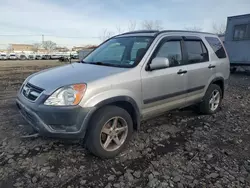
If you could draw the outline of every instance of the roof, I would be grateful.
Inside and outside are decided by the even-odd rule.
[[[250,17],[250,14],[245,14],[241,15],[229,16],[228,19],[239,18],[246,17]]]
[[[161,30],[163,31],[155,30],[136,30],[138,31],[134,31],[123,33],[119,35],[115,36],[116,37],[123,36],[123,35],[138,34],[136,35],[140,34],[144,34],[154,36],[164,33],[174,32],[178,32],[193,33],[206,34],[213,35],[217,35],[213,33],[204,32],[196,31],[178,30]]]

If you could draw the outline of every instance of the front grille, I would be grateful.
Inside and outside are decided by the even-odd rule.
[[[40,88],[33,85],[29,83],[27,83],[27,84],[23,86],[22,90],[22,94],[28,99],[32,101],[35,101],[40,95],[43,91],[44,90]]]

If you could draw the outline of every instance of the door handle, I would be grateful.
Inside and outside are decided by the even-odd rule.
[[[210,69],[215,68],[217,66],[213,65],[210,64],[208,67]]]
[[[179,74],[186,74],[187,72],[187,70],[183,70],[181,69],[176,73]]]

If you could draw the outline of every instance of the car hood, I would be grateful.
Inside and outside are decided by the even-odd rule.
[[[47,94],[51,94],[53,92],[57,89],[63,86],[68,85],[80,83],[89,83],[96,80],[101,79],[102,79],[111,75],[117,74],[128,70],[127,68],[109,67],[107,66],[95,65],[80,63],[73,63],[71,64],[62,66],[49,69],[41,71],[30,76],[27,80],[29,83],[40,88],[45,89],[45,93]]]

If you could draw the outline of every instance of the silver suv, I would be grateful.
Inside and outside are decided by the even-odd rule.
[[[229,75],[229,61],[223,45],[216,35],[208,33],[180,31],[154,31],[138,31],[125,33],[111,38],[103,43],[80,62],[49,69],[33,74],[25,80],[18,94],[17,105],[23,116],[40,135],[53,136],[72,138],[84,138],[87,148],[94,154],[103,158],[115,157],[122,150],[129,140],[134,130],[139,130],[141,121],[163,113],[170,110],[183,108],[192,105],[198,105],[200,113],[213,114],[219,110]]]

